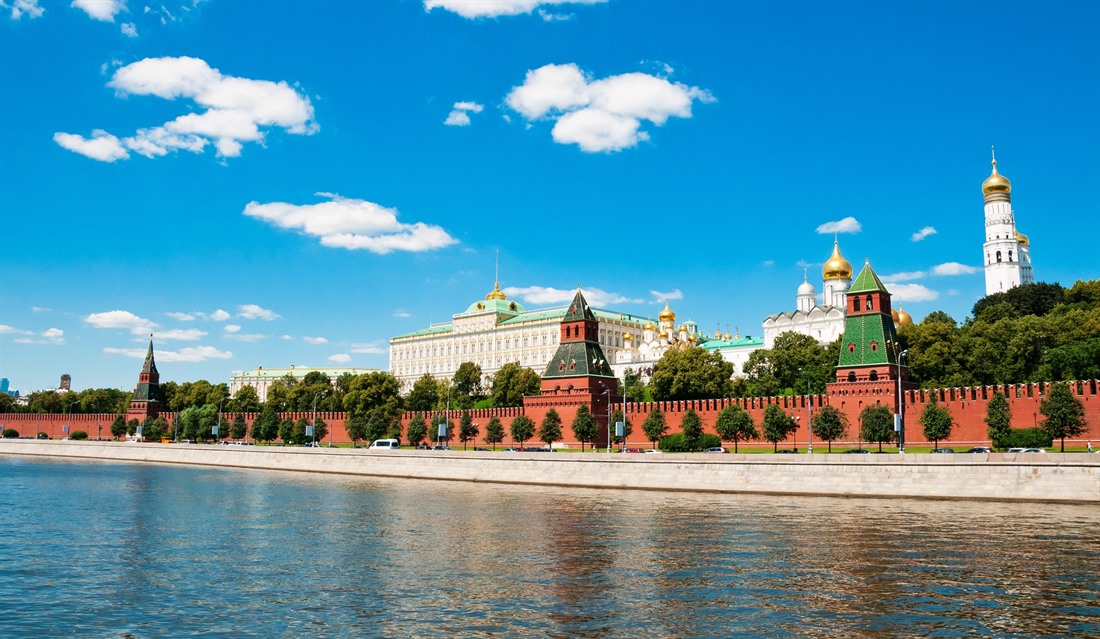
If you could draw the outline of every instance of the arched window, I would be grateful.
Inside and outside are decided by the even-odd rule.
[[[849,353],[855,353],[856,349],[856,347],[854,343],[849,343],[848,348]]]
[[[867,295],[866,298],[866,309],[868,310],[872,310],[873,308],[873,298],[871,295]]]
[[[853,310],[857,312],[861,310],[860,303],[860,301],[858,297],[853,296]]]
[[[873,370],[872,370],[869,375],[869,379],[872,381],[877,381],[878,379],[878,375],[877,371]]]
[[[1002,260],[1002,255],[1001,251],[997,251],[996,254],[996,262],[1001,264]]]
[[[1008,262],[1010,262],[1010,264],[1013,260],[1013,254],[1012,250],[1008,250]]]
[[[855,382],[856,380],[856,375],[854,371],[850,371],[848,374],[847,381],[850,382]]]
[[[872,352],[876,352],[878,348],[878,344],[875,340],[870,343],[870,349]]]

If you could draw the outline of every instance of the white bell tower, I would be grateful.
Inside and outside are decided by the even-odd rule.
[[[1011,182],[997,171],[997,162],[994,155],[992,162],[992,174],[981,184],[984,198],[985,223],[984,262],[986,285],[986,295],[1002,292],[1019,285],[1034,283],[1028,237],[1017,231],[1010,199]]]

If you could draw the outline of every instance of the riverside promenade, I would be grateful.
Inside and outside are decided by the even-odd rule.
[[[438,480],[637,490],[801,495],[1086,503],[1100,504],[1100,455],[1080,453],[898,454],[847,455],[843,454],[785,455],[761,454],[599,454],[400,450],[378,451],[364,449],[56,441],[0,439],[0,455],[153,463]]]

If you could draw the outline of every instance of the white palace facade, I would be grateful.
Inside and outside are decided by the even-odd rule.
[[[453,315],[451,322],[431,325],[426,328],[394,337],[389,341],[390,372],[399,380],[406,392],[425,373],[439,379],[452,379],[461,363],[472,362],[482,368],[483,382],[489,383],[493,375],[505,364],[516,362],[541,374],[558,347],[561,321],[568,309],[564,306],[528,311],[516,301],[508,299],[497,283],[484,300],[475,301],[464,311]],[[616,356],[635,335],[641,336],[646,319],[634,315],[598,309],[593,310],[599,325],[599,341],[606,356],[614,363]]]

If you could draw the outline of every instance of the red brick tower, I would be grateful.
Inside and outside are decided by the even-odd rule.
[[[146,418],[155,418],[159,415],[161,408],[159,382],[159,374],[155,364],[152,339],[150,340],[148,349],[131,404],[126,415],[127,421],[133,418],[143,422]]]

